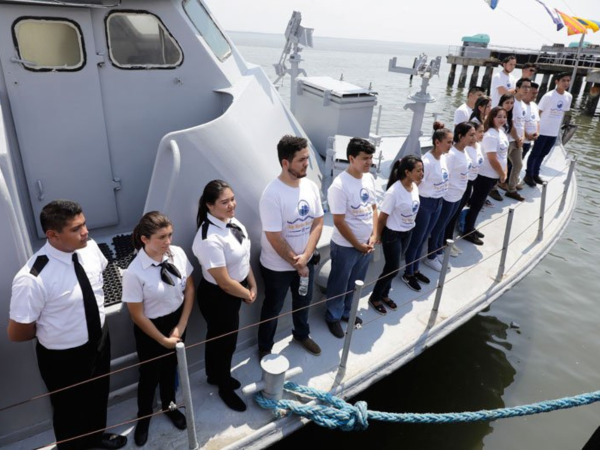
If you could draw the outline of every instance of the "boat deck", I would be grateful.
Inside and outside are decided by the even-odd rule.
[[[557,214],[568,171],[568,160],[562,147],[556,147],[543,165],[542,176],[548,180],[543,240],[537,240],[542,187],[525,187],[522,193],[527,200],[520,204],[508,198],[482,210],[478,227],[485,235],[485,245],[477,246],[459,239],[456,244],[463,252],[458,258],[451,258],[452,269],[447,275],[439,311],[432,312],[438,273],[423,265],[421,269],[433,282],[418,293],[411,290],[397,277],[393,281],[391,296],[400,306],[381,317],[367,303],[374,281],[382,270],[382,257],[370,266],[358,312],[364,323],[361,329],[355,330],[345,375],[339,380],[338,366],[344,341],[332,336],[324,321],[324,295],[315,293],[310,319],[312,338],[321,345],[323,352],[320,356],[312,356],[292,342],[290,330],[279,328],[274,352],[287,356],[291,367],[301,366],[304,373],[294,378],[295,382],[328,391],[339,386],[341,398],[353,396],[400,367],[468,320],[517,283],[548,253],[568,223],[576,201],[576,179],[572,179],[563,213]],[[247,397],[248,411],[240,414],[229,410],[218,397],[217,388],[206,384],[204,370],[191,374],[192,393],[200,447],[210,449],[233,449],[265,447],[302,426],[306,421],[293,416],[276,420],[269,412],[261,409]],[[186,431],[177,431],[163,415],[153,418],[146,449],[184,449],[188,447]],[[233,374],[244,386],[259,380],[261,376],[256,348],[248,348],[235,354]],[[111,407],[109,411],[109,424],[121,423],[136,417],[136,399],[131,398]],[[506,261],[506,271],[501,281],[496,281],[509,207],[516,207]],[[48,431],[7,447],[7,449],[28,449],[40,447],[53,441],[53,432]],[[134,449],[133,424],[118,426],[114,431],[127,434],[129,438],[128,448]],[[321,241],[326,241],[331,230],[328,226]],[[399,148],[396,143],[389,142],[390,149]]]

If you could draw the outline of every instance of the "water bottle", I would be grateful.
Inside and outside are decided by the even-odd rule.
[[[299,284],[298,293],[301,296],[306,296],[308,292],[309,277],[307,276],[301,276],[299,280]]]

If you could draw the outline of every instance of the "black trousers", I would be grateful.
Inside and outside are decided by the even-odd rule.
[[[475,225],[478,215],[482,208],[489,193],[498,181],[499,180],[483,176],[481,174],[474,180],[473,187],[473,192],[470,199],[471,205],[465,219],[465,228],[463,234],[464,235],[475,230]]]
[[[465,191],[462,198],[461,198],[459,206],[456,212],[450,220],[446,228],[445,232],[444,243],[450,239],[454,240],[454,233],[458,220],[463,209],[471,197],[473,189],[474,180],[469,180]]]
[[[232,358],[236,348],[239,324],[239,312],[242,300],[228,294],[218,286],[202,279],[197,292],[197,298],[201,312],[207,323],[207,333],[206,338],[211,339],[229,333],[225,336],[206,343],[205,350],[206,376],[225,390],[230,388]]]
[[[106,426],[107,405],[110,384],[108,376],[51,395],[50,399],[53,407],[53,426],[57,442],[99,430],[97,433],[57,445],[58,450],[78,450],[96,447],[100,440]],[[64,350],[52,350],[46,348],[38,342],[36,348],[39,370],[47,388],[50,392],[108,373],[110,369],[110,340],[108,329],[105,323],[101,340],[99,344],[93,344],[87,343],[81,346]]]
[[[175,385],[177,361],[175,351],[164,347],[141,330],[138,326],[134,325],[134,332],[138,357],[141,362],[164,355],[169,355],[139,366],[138,401],[138,417],[142,417],[153,413],[154,396],[157,384],[160,388],[160,393],[162,409],[167,409],[171,401],[175,402]],[[183,308],[183,304],[171,314],[150,320],[163,335],[168,336],[180,319]],[[182,340],[186,337],[184,332]]]

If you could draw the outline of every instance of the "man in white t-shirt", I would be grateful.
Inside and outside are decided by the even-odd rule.
[[[572,96],[567,90],[570,84],[571,74],[567,72],[556,75],[555,81],[555,89],[545,94],[542,98],[539,104],[540,124],[540,134],[534,144],[528,159],[526,177],[525,175],[524,182],[533,188],[536,184],[543,184],[544,180],[541,179],[539,175],[541,165],[544,159],[549,153],[555,144],[562,124],[565,112],[570,110],[572,100]]]
[[[327,303],[326,322],[332,334],[339,338],[344,338],[344,333],[340,321],[348,321],[351,310],[355,280],[364,280],[376,241],[377,225],[376,190],[373,176],[369,173],[372,163],[375,147],[369,141],[359,138],[352,138],[347,146],[348,169],[336,177],[328,191],[328,202],[335,226],[330,245],[331,269],[327,286]],[[357,316],[356,325],[363,322]]]
[[[523,100],[526,106],[525,137],[523,145],[523,160],[531,148],[531,146],[539,136],[539,121],[540,123],[539,109],[536,101],[539,90],[539,85],[536,83],[531,83],[531,87],[528,94]]]
[[[490,92],[490,96],[492,100],[492,108],[497,106],[502,95],[509,93],[514,94],[516,81],[513,75],[511,74],[514,70],[516,66],[516,57],[512,55],[503,59],[502,64],[502,70],[495,74],[492,78]]]
[[[469,121],[471,115],[477,99],[484,95],[483,89],[479,86],[474,86],[469,89],[467,97],[467,101],[460,106],[455,112],[454,117],[454,127],[460,123],[464,122]]]
[[[277,317],[281,312],[287,293],[291,288],[293,317],[293,336],[295,341],[311,354],[317,355],[321,354],[321,349],[309,336],[310,330],[308,322],[309,305],[312,299],[314,276],[314,261],[313,256],[323,228],[323,211],[319,188],[314,182],[306,178],[310,154],[306,138],[285,135],[277,144],[278,158],[282,169],[280,175],[270,183],[263,192],[259,205],[262,227],[260,264],[262,276],[265,283],[265,297],[261,311],[261,322],[258,332],[259,354],[261,358],[272,351],[277,324]]]
[[[13,279],[8,336],[11,341],[19,342],[37,339],[35,346],[41,376],[49,392],[53,411],[53,426],[58,450],[75,450],[91,448],[119,449],[127,444],[127,437],[105,432],[107,417],[107,406],[110,384],[108,374],[110,370],[110,339],[105,315],[102,273],[108,263],[96,243],[88,237],[85,217],[79,204],[66,200],[55,200],[44,206],[40,215],[41,226],[47,238],[46,244],[32,256]],[[3,370],[8,370],[9,362]]]

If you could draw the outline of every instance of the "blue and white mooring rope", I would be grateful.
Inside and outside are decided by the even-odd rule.
[[[390,413],[367,410],[367,402],[359,401],[352,405],[337,397],[327,392],[286,381],[284,385],[286,391],[313,398],[324,403],[319,405],[310,405],[291,400],[283,400],[275,401],[267,399],[260,392],[255,395],[255,399],[262,408],[281,412],[288,411],[311,420],[321,426],[345,431],[362,430],[368,428],[368,420],[375,420],[396,423],[429,423],[434,424],[463,423],[485,421],[538,414],[564,409],[587,405],[600,401],[600,391],[520,406],[490,410],[482,410],[473,412],[451,413]]]

